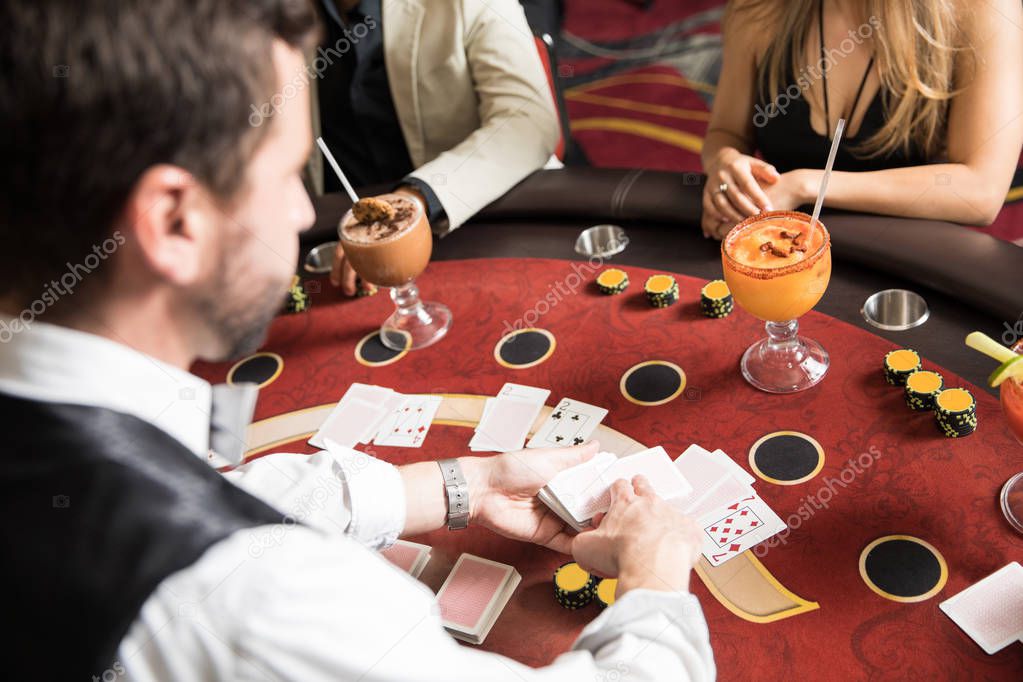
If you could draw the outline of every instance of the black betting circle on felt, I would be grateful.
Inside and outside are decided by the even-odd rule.
[[[793,432],[780,432],[766,435],[754,445],[750,454],[750,465],[765,480],[782,484],[801,482],[815,475],[820,469],[823,462],[823,453],[818,444],[807,436]]]
[[[382,342],[379,330],[376,330],[360,340],[355,349],[356,360],[361,364],[369,366],[380,366],[393,363],[408,353],[407,347],[403,350],[395,350],[387,347]]]
[[[632,402],[644,405],[653,405],[662,404],[675,398],[681,393],[685,385],[685,376],[681,369],[670,363],[659,361],[651,361],[646,363],[641,363],[629,369],[623,376],[620,387],[624,396]]]
[[[283,361],[281,357],[274,353],[261,352],[243,359],[234,365],[227,374],[227,384],[255,383],[261,388],[273,382],[279,375],[283,368]]]
[[[894,536],[880,539],[864,550],[861,560],[861,573],[868,586],[882,596],[897,601],[921,601],[934,595],[942,588],[947,577],[947,567],[937,550],[917,539],[904,536]]]
[[[552,352],[555,342],[553,337],[548,331],[539,329],[526,329],[509,333],[500,339],[495,349],[495,357],[502,366],[513,368],[522,368],[534,366],[546,360]]]

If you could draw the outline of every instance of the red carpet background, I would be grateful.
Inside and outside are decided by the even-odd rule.
[[[720,22],[725,4],[722,0],[654,0],[646,10],[626,0],[566,0],[563,30],[558,49],[559,75],[566,89],[565,97],[573,135],[595,167],[637,167],[684,172],[701,170],[699,157],[720,70]],[[1004,207],[994,224],[979,230],[1023,246],[1023,168],[1018,168]]]

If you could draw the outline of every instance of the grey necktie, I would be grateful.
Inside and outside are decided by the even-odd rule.
[[[246,449],[246,440],[247,429],[253,417],[259,390],[258,384],[253,383],[229,384],[220,384],[212,386],[212,399],[209,444],[209,448],[233,465],[241,463]]]

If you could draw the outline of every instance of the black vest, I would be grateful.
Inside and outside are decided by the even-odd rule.
[[[165,577],[194,563],[211,545],[240,529],[282,522],[282,514],[229,482],[171,436],[141,419],[106,409],[31,401],[0,394],[0,422],[5,426],[0,451],[0,536],[3,540],[0,573],[4,594],[2,613],[7,624],[2,676],[6,679],[89,680],[121,665],[116,659],[118,646],[148,597]]]

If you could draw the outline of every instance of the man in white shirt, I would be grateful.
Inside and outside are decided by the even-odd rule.
[[[612,507],[596,529],[574,537],[535,500],[535,492],[556,472],[592,456],[596,445],[456,460],[468,483],[468,523],[571,554],[586,567],[619,578],[618,601],[585,629],[571,650],[542,670],[456,644],[443,630],[433,594],[374,552],[399,537],[441,528],[452,519],[440,468],[430,461],[398,468],[351,450],[265,457],[222,476],[205,464],[218,407],[211,387],[186,371],[196,359],[220,360],[258,345],[296,266],[299,233],[312,223],[312,210],[300,178],[310,141],[308,100],[298,96],[259,129],[242,128],[249,106],[304,66],[301,50],[314,35],[315,17],[305,0],[9,0],[0,7],[0,88],[21,95],[0,101],[0,114],[10,130],[0,141],[5,191],[0,199],[1,268],[8,274],[0,286],[0,409],[9,431],[0,463],[0,509],[5,513],[3,577],[11,589],[5,612],[17,626],[7,642],[4,672],[13,679],[258,680],[586,680],[627,667],[631,680],[713,679],[715,671],[705,620],[687,585],[699,546],[694,527],[655,496],[646,480],[616,483]]]

